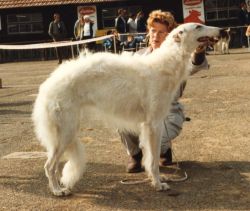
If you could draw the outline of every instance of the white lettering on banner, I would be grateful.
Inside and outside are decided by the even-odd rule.
[[[188,6],[196,5],[201,3],[203,1],[201,0],[184,0],[184,4]]]
[[[193,22],[200,23],[204,24],[205,23],[204,6],[204,0],[182,0],[183,10],[184,23]]]
[[[108,35],[104,36],[101,36],[101,37],[84,40],[76,41],[62,41],[58,42],[40,43],[34,44],[16,45],[0,45],[0,49],[13,50],[17,50],[34,49],[39,49],[48,48],[59,47],[70,46],[82,44],[86,43],[93,42],[106,39],[112,37],[114,37],[114,35]]]

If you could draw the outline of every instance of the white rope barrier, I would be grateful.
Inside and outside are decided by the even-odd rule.
[[[38,49],[51,48],[68,46],[79,45],[91,42],[94,42],[102,40],[113,37],[115,44],[115,37],[112,33],[112,35],[107,35],[95,38],[87,39],[88,40],[70,41],[64,41],[50,42],[44,43],[28,44],[10,45],[11,44],[5,45],[7,44],[1,45],[0,44],[0,49],[5,50],[21,50],[34,49]],[[121,35],[146,35],[146,33],[125,33],[123,34],[118,34]],[[229,29],[230,28],[239,28],[248,27],[246,26],[233,26],[235,27],[228,26]],[[223,27],[223,28],[227,28],[228,27]],[[115,45],[114,45],[115,47],[117,46]],[[116,53],[116,48],[115,51]]]
[[[119,35],[126,35],[124,36],[130,35],[134,35],[132,36],[137,35],[139,35],[137,36],[142,35],[147,35],[147,33],[119,33]]]
[[[249,26],[226,26],[222,27],[219,28],[230,28],[232,29],[235,28],[247,28]]]
[[[17,50],[36,49],[51,48],[58,47],[71,46],[76,45],[103,40],[112,37],[114,37],[114,35],[107,35],[99,37],[88,39],[87,40],[71,41],[59,41],[55,42],[39,43],[33,44],[15,45],[0,45],[0,49],[7,50]],[[118,34],[121,35],[146,35],[146,33],[125,33],[123,34]],[[225,27],[222,28],[239,28],[248,27],[246,26],[229,26]]]
[[[15,45],[0,45],[0,49],[9,50],[18,50],[35,49],[40,49],[49,48],[60,47],[76,45],[83,44],[87,43],[92,42],[103,40],[112,37],[114,37],[114,35],[105,35],[107,36],[96,37],[98,38],[93,38],[85,40],[73,41],[61,41],[55,42],[39,43],[33,44]]]

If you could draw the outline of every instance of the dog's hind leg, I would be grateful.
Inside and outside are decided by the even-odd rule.
[[[85,169],[86,162],[85,161],[85,154],[84,147],[82,143],[78,141],[75,141],[70,145],[65,153],[65,156],[68,160],[63,169],[62,174],[61,183],[68,189],[72,189],[75,184],[81,177]]]
[[[225,50],[228,55],[229,53],[229,43],[226,43],[225,45],[225,49],[227,50]]]
[[[62,155],[64,151],[63,147],[57,147],[48,153],[48,159],[44,167],[45,169],[45,173],[49,181],[49,186],[54,195],[58,196],[69,195],[70,193],[70,191],[64,188],[62,188],[60,187],[58,179],[57,174],[60,158]]]
[[[222,54],[226,54],[227,52],[226,46],[227,47],[225,42],[222,42],[222,48],[221,46]]]
[[[58,118],[54,118],[53,120],[56,130],[56,132],[53,137],[55,139],[53,143],[55,143],[52,148],[49,148],[49,153],[48,160],[45,165],[45,171],[47,176],[49,180],[49,184],[50,188],[54,195],[59,196],[69,195],[71,192],[69,186],[63,187],[59,186],[58,169],[59,163],[62,157],[66,152],[66,156],[70,152],[77,153],[73,156],[73,160],[69,158],[69,160],[66,164],[67,167],[68,163],[74,163],[75,156],[79,157],[82,151],[82,147],[80,145],[79,150],[76,150],[77,146],[78,146],[75,141],[76,139],[76,134],[78,130],[79,126],[79,114],[73,113],[75,112],[67,110],[62,110],[57,114]],[[80,170],[82,168],[79,166]],[[69,170],[74,170],[73,168]],[[70,181],[67,182],[70,183]]]
[[[144,162],[145,168],[147,172],[149,177],[152,181],[152,184],[158,191],[170,189],[170,188],[167,183],[162,183],[160,177],[159,167],[160,149],[161,146],[160,141],[161,128],[159,127],[155,127],[150,124],[144,122],[141,126],[141,136],[140,138],[142,142],[142,146],[144,147],[145,158]]]

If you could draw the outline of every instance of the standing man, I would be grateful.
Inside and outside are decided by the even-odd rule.
[[[124,9],[119,9],[118,11],[118,15],[116,19],[115,20],[115,27],[116,29],[119,34],[123,34],[128,32],[127,25],[126,14],[126,10]],[[126,41],[127,37],[126,35],[119,35],[120,39],[121,43],[122,42]]]
[[[247,25],[248,27],[250,16],[249,12],[247,10],[247,6],[245,2],[244,2],[240,4],[241,9],[240,10],[239,15],[238,13],[239,24],[241,28],[240,29],[240,43],[241,47],[245,47],[247,42],[246,40],[245,33]],[[245,25],[246,27],[244,27]]]
[[[59,13],[55,13],[53,17],[54,17],[54,20],[50,23],[48,33],[52,38],[55,42],[60,41],[66,40],[65,39],[67,35],[67,31],[64,22],[60,20],[60,15]],[[58,64],[60,64],[62,63],[63,55],[64,48],[62,47],[58,47],[57,49],[56,47],[57,56],[59,61]]]
[[[136,20],[135,21],[137,26],[137,30],[139,33],[143,33],[146,32],[146,20],[144,14],[143,10],[142,12],[141,10],[140,13],[139,11],[136,17]]]
[[[179,135],[182,129],[183,122],[185,121],[184,109],[179,100],[183,93],[185,86],[186,82],[183,82],[178,90],[174,99],[172,103],[172,107],[168,115],[163,122],[164,128],[162,132],[161,143],[161,150],[160,161],[159,165],[164,166],[172,164],[172,154],[171,145],[172,141]],[[170,12],[166,12],[159,10],[157,10],[150,13],[147,23],[149,39],[149,47],[141,50],[136,53],[144,55],[149,54],[161,46],[166,37],[171,30],[176,27],[176,23],[173,16]],[[139,134],[135,134],[127,131],[119,131],[120,137],[121,135],[121,140],[125,147],[129,156],[127,168],[127,173],[132,173],[141,172],[143,169],[141,163],[143,155],[141,148],[139,146]],[[201,46],[200,48],[197,48],[193,55],[192,61],[193,69],[191,74],[194,74],[202,68],[208,68],[207,61],[205,57],[205,46]]]

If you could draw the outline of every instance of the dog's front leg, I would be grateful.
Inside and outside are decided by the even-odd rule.
[[[147,172],[149,177],[152,181],[152,184],[158,191],[170,189],[170,188],[167,183],[162,183],[160,179],[159,165],[160,151],[161,143],[160,145],[160,140],[161,128],[159,127],[152,126],[151,124],[147,123],[143,123],[141,126],[141,135],[140,139],[144,148],[144,154],[145,158],[144,162],[145,168]]]

